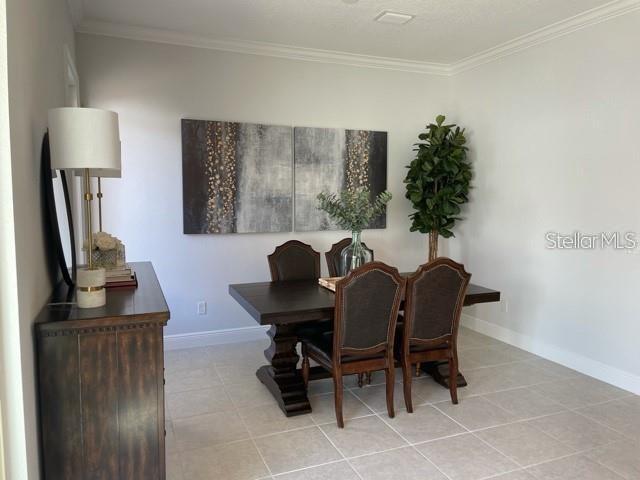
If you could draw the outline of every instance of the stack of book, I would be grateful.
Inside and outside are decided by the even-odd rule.
[[[124,266],[113,269],[106,270],[106,288],[133,287],[137,287],[137,279],[134,271],[126,264]]]
[[[343,277],[326,277],[324,278],[319,278],[319,284],[323,287],[328,289],[334,292],[336,291],[336,285],[337,281],[341,280]]]

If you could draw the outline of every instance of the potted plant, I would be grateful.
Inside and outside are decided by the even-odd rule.
[[[343,250],[341,256],[341,275],[345,275],[350,271],[372,260],[372,253],[361,244],[361,232],[376,218],[384,212],[387,204],[393,196],[387,191],[382,192],[372,201],[370,191],[366,186],[349,190],[344,190],[339,195],[322,192],[317,196],[318,204],[317,208],[326,212],[336,223],[341,229],[350,230],[352,234],[352,243]]]
[[[461,205],[467,202],[472,174],[471,164],[467,159],[466,139],[464,135],[464,130],[454,124],[444,125],[445,116],[439,114],[435,124],[431,123],[426,128],[426,132],[419,135],[421,142],[416,144],[417,155],[408,167],[409,171],[404,181],[406,185],[406,195],[415,210],[410,216],[412,223],[410,230],[429,234],[429,262],[438,256],[438,236],[448,238],[454,236],[452,229],[460,217]]]

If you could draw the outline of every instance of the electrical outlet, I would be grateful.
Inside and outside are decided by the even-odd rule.
[[[201,301],[197,302],[197,314],[200,315],[206,315],[207,311],[207,303],[204,301]]]
[[[507,299],[502,299],[501,302],[501,311],[504,313],[508,313],[509,309],[509,303]]]

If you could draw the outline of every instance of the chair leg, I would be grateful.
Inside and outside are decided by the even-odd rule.
[[[343,409],[342,407],[343,403],[343,380],[341,371],[334,370],[333,374],[334,388],[335,411],[338,428],[344,428]]]
[[[302,366],[302,375],[305,387],[306,388],[308,387],[310,370],[310,366],[309,357],[306,350],[305,346],[303,343],[302,350],[303,357]]]
[[[388,368],[385,369],[386,385],[386,399],[388,414],[390,418],[394,418],[395,414],[394,409],[394,394],[395,372],[394,364],[393,359],[390,359]]]
[[[416,377],[420,377],[421,375],[421,364],[419,361],[416,365],[415,375]]]
[[[364,383],[363,378],[364,380],[364,374],[362,373],[358,373],[357,376],[358,379],[357,382],[359,388],[362,388]]]
[[[408,360],[403,359],[402,365],[404,393],[405,405],[408,413],[413,413],[412,398],[412,370],[411,365]]]
[[[451,398],[453,404],[458,404],[457,388],[458,366],[457,352],[452,351],[449,361],[449,386]]]

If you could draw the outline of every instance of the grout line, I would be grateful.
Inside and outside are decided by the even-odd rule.
[[[403,440],[408,444],[409,448],[411,448],[437,469],[443,476],[450,480],[453,480],[445,472],[418,449],[415,444],[411,442],[405,437],[394,427],[390,423],[390,422],[383,418],[380,414],[376,414],[380,420],[399,436]],[[408,412],[407,415],[411,415]]]
[[[365,480],[360,474],[354,467],[353,465],[345,455],[331,439],[327,434],[320,426],[316,424],[316,428],[318,428],[328,441],[339,454],[347,463],[349,467],[353,470],[357,477],[362,480]],[[314,422],[315,423],[315,419],[312,419]]]
[[[599,402],[572,408],[539,392],[536,393],[562,407],[563,411],[517,420],[510,422],[480,429],[470,430],[438,408],[438,404],[442,404],[448,400],[433,402],[426,401],[417,407],[431,406],[457,424],[461,426],[464,432],[421,442],[411,443],[387,421],[382,417],[382,413],[376,412],[362,399],[358,396],[357,392],[370,387],[384,385],[385,383],[373,383],[362,388],[355,386],[345,388],[345,392],[353,396],[373,413],[349,418],[350,420],[375,416],[403,439],[407,444],[382,451],[347,457],[328,436],[320,426],[332,424],[332,422],[320,423],[311,415],[311,425],[284,430],[264,435],[254,436],[250,431],[245,420],[240,413],[241,410],[256,408],[266,408],[274,405],[268,404],[244,407],[240,408],[230,395],[226,387],[230,385],[244,384],[251,383],[248,379],[244,382],[227,384],[223,382],[214,361],[212,366],[222,384],[200,389],[188,390],[184,392],[221,387],[231,402],[232,407],[228,410],[217,412],[208,412],[201,415],[220,413],[227,411],[233,411],[238,415],[252,442],[269,473],[268,479],[291,472],[284,472],[274,475],[257,446],[256,439],[309,428],[318,428],[343,459],[315,465],[291,471],[301,471],[316,467],[345,461],[361,480],[362,478],[350,461],[357,458],[375,455],[403,448],[411,447],[430,463],[447,478],[450,478],[436,465],[416,448],[420,445],[466,434],[472,435],[497,452],[508,458],[521,467],[512,471],[523,471],[544,464],[574,456],[580,456],[603,447],[628,439],[632,441],[637,440],[600,421],[589,417],[580,411],[586,408],[608,404],[637,396],[631,393]],[[513,424],[530,422],[537,419],[552,416],[568,412],[576,414],[587,420],[621,435],[623,439],[615,440],[555,458],[529,465],[523,466],[480,437],[476,433],[490,429]],[[499,390],[482,393],[472,394],[465,398],[481,397],[495,407],[510,413],[486,397],[491,394],[521,389],[529,389],[537,385],[564,382],[577,378],[573,376],[558,376],[554,379],[527,385],[522,385]],[[534,362],[541,357],[534,357],[500,364],[484,366],[466,370],[480,370],[494,367]],[[575,449],[564,442],[545,432],[535,425],[530,425],[534,428],[568,448]],[[182,452],[208,447],[207,446],[191,449],[175,450],[180,461],[179,466],[182,472]],[[246,438],[218,444],[216,446],[227,445],[246,441]],[[615,471],[597,460],[590,460],[617,475]],[[470,349],[482,349],[499,347],[499,345],[485,345]],[[510,472],[503,473],[487,477],[483,480],[491,479]],[[194,415],[177,419],[178,421],[196,417],[200,415]],[[317,395],[333,396],[333,392],[325,392]],[[172,427],[175,420],[168,414]],[[547,370],[543,367],[536,367],[543,372]]]

